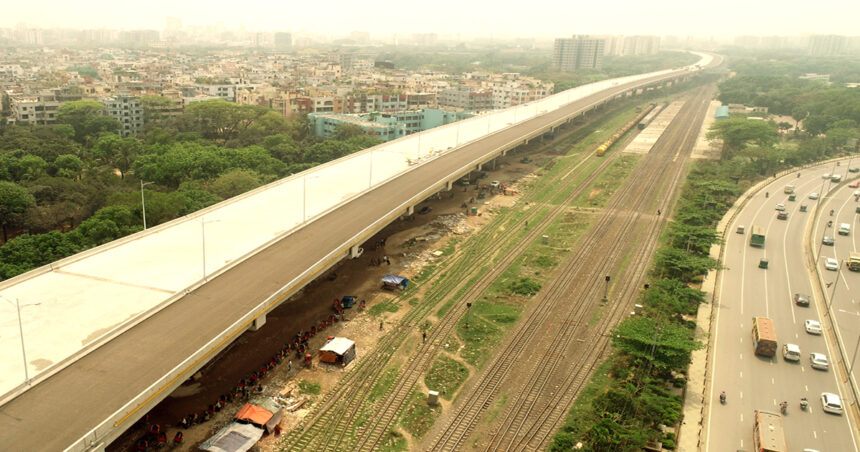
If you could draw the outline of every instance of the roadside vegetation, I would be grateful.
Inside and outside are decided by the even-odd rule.
[[[860,121],[860,91],[797,79],[795,73],[812,72],[805,58],[793,57],[775,60],[770,56],[760,59],[747,54],[729,62],[738,75],[720,83],[720,100],[726,103],[745,103],[750,106],[768,106],[771,113],[792,116],[802,121],[800,125],[775,121],[766,122],[738,116],[715,122],[708,136],[723,142],[721,161],[700,161],[693,165],[657,252],[648,288],[642,290],[637,303],[643,306],[642,314],[622,322],[614,331],[613,352],[574,404],[550,447],[550,451],[570,451],[580,442],[584,451],[639,451],[650,441],[660,441],[664,449],[676,449],[675,432],[681,420],[682,393],[691,352],[703,345],[694,340],[695,317],[699,304],[705,301],[705,294],[698,289],[704,275],[720,265],[708,255],[712,245],[720,242],[715,227],[738,197],[756,182],[781,170],[857,151],[858,125]],[[860,78],[860,66],[854,62],[846,65],[855,68],[854,78]]]

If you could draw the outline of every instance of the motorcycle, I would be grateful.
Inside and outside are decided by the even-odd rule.
[[[806,397],[802,397],[800,401],[800,406],[802,410],[806,410],[808,406],[808,401]]]
[[[780,410],[783,415],[787,414],[787,406],[789,405],[785,401],[780,404]]]
[[[829,220],[827,224],[828,227],[832,227],[832,220]]]
[[[719,396],[721,404],[726,404],[726,396],[727,398],[725,391],[724,391],[722,392],[721,392],[720,396]]]
[[[769,196],[769,192],[765,192],[767,193],[765,195],[767,199]]]

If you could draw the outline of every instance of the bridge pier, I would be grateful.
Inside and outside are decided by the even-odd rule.
[[[359,245],[355,245],[350,248],[349,255],[349,257],[354,259],[358,258],[362,255],[364,250]]]
[[[482,163],[479,163],[476,168],[477,171],[482,171],[483,165]]]
[[[446,182],[446,189],[447,191],[451,191],[453,187],[453,182],[454,181],[450,180]]]
[[[414,206],[408,206],[406,210],[406,215],[413,215],[414,213]],[[449,184],[450,186],[450,181]]]
[[[253,322],[250,328],[251,331],[258,331],[266,322],[266,314],[264,313],[259,316],[253,320]]]
[[[106,451],[106,447],[104,443],[101,443],[96,445],[90,446],[85,450],[88,452],[104,452]]]

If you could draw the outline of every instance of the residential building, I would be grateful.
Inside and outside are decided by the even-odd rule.
[[[101,103],[105,106],[105,114],[110,117],[120,122],[120,135],[124,137],[136,134],[143,129],[143,109],[138,98],[126,95],[120,95],[101,99]]]
[[[230,102],[236,102],[236,86],[232,84],[196,84],[197,92],[205,96],[218,97]]]
[[[601,38],[592,38],[586,35],[575,35],[571,38],[559,38],[555,40],[553,58],[553,64],[556,69],[566,72],[570,72],[585,68],[600,69],[602,66],[602,60],[604,52],[605,40]]]
[[[809,37],[808,53],[812,56],[834,56],[844,54],[846,49],[846,40],[845,36],[833,35],[815,35]]]
[[[353,114],[336,114],[312,113],[307,116],[317,136],[330,137],[338,126],[343,124],[354,125],[372,133],[384,141],[389,141],[418,132],[451,123],[474,116],[465,112],[448,112],[436,109],[425,109],[389,113]]]
[[[48,94],[29,96],[12,94],[7,95],[11,114],[6,121],[11,124],[25,124],[38,125],[55,124],[57,111],[62,102],[58,101],[53,94]]]
[[[292,41],[292,37],[291,33],[285,32],[275,32],[274,35],[274,45],[277,50],[286,51],[291,50],[293,45]]]

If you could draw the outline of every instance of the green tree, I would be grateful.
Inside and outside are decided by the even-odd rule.
[[[703,345],[693,339],[693,332],[686,327],[645,317],[634,317],[626,320],[619,324],[613,335],[613,344],[622,351],[632,356],[642,365],[652,367],[655,371],[678,370],[683,369],[689,364],[691,351],[700,349]]]
[[[71,154],[66,154],[58,156],[53,163],[57,170],[57,176],[76,180],[79,178],[84,167],[84,162],[76,156]]]
[[[119,170],[121,179],[124,179],[124,175],[131,169],[136,157],[140,154],[142,147],[139,141],[135,138],[131,137],[123,138],[114,134],[106,134],[101,136],[92,148],[93,156],[103,164]]]
[[[14,183],[4,181],[0,181],[0,227],[2,225],[3,241],[7,243],[8,237],[7,227],[18,225],[21,223],[22,215],[26,210],[34,204],[34,199],[26,189]]]
[[[210,190],[222,199],[227,199],[251,190],[260,186],[262,182],[260,177],[256,172],[242,169],[233,169],[221,175],[210,184]]]
[[[74,254],[79,251],[79,247],[65,235],[55,230],[45,234],[33,235],[26,234],[13,238],[0,248],[0,279],[7,279]]]
[[[66,124],[70,125],[74,128],[76,141],[86,144],[102,133],[115,133],[120,127],[120,123],[113,119],[104,115],[104,107],[100,102],[87,100],[67,102],[59,107],[57,113],[57,121],[62,124]]]
[[[748,144],[755,144],[761,148],[766,148],[771,146],[778,141],[778,135],[774,127],[762,121],[750,120],[743,118],[728,118],[713,123],[707,135],[708,140],[717,138],[723,141],[723,149],[722,158],[725,160],[732,158],[736,153],[745,149]]]

